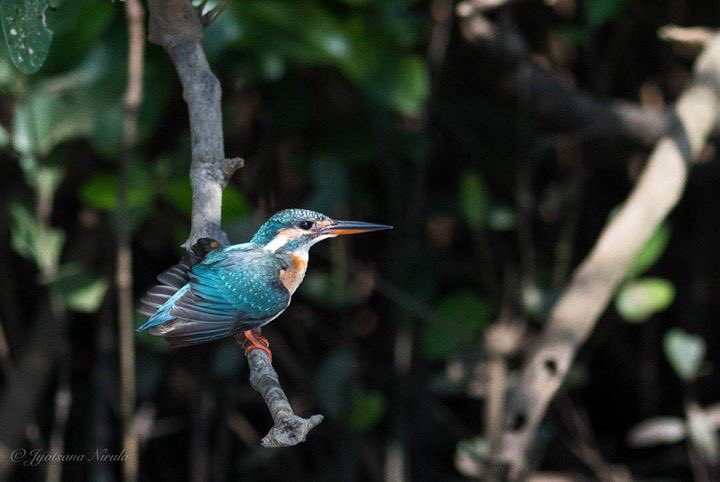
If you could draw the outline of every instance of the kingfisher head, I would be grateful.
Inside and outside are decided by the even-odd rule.
[[[270,217],[259,229],[250,242],[261,245],[271,251],[281,250],[294,252],[298,251],[305,252],[313,245],[321,240],[341,235],[355,234],[373,231],[392,229],[392,226],[356,221],[347,221],[335,220],[323,214],[314,211],[303,209],[288,209],[279,212]]]

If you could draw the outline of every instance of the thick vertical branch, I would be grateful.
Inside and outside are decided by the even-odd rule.
[[[662,138],[656,146],[640,179],[620,211],[604,229],[591,252],[578,268],[552,311],[537,348],[525,364],[519,384],[510,394],[502,442],[502,451],[496,460],[510,465],[512,479],[520,479],[526,468],[528,451],[538,427],[550,402],[567,374],[576,351],[586,340],[639,251],[681,197],[687,180],[688,167],[696,158],[717,121],[720,110],[720,36],[716,36],[696,63],[693,81],[678,101],[674,110],[676,120],[669,135]]]
[[[240,158],[225,159],[221,107],[221,89],[219,81],[211,71],[201,43],[203,26],[200,16],[188,0],[150,0],[149,40],[161,45],[171,57],[183,87],[183,95],[188,107],[191,133],[192,159],[191,171],[192,199],[193,203],[191,233],[184,246],[188,249],[200,238],[207,237],[218,240],[225,245],[229,242],[221,227],[222,190],[236,169],[243,165]]]
[[[117,247],[116,268],[116,276],[119,322],[118,320],[121,391],[121,412],[123,440],[123,448],[127,457],[124,462],[123,473],[123,481],[128,482],[136,481],[138,477],[138,444],[137,435],[134,429],[134,416],[136,397],[133,300],[132,287],[132,253],[127,198],[129,176],[137,140],[138,115],[143,95],[143,77],[145,37],[144,28],[144,10],[139,0],[126,0],[125,4],[128,32],[128,58],[127,85],[123,101],[124,112],[123,125],[123,148],[120,181],[118,187]]]
[[[225,159],[222,124],[220,83],[210,69],[201,43],[202,37],[203,19],[188,0],[149,0],[149,39],[164,48],[172,59],[183,87],[183,94],[189,111],[192,151],[191,181],[193,193],[191,233],[184,247],[189,248],[200,238],[207,237],[218,240],[225,245],[229,242],[220,226],[221,216],[222,190],[236,169],[243,165],[240,158]],[[304,441],[308,432],[322,421],[322,416],[316,415],[304,420],[294,414],[269,358],[264,352],[254,350],[247,353],[247,357],[250,368],[250,381],[254,389],[262,395],[274,420],[274,426],[262,442],[263,446],[270,447],[289,446]]]

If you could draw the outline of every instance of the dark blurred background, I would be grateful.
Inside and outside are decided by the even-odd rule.
[[[653,145],[625,135],[593,135],[593,129],[549,119],[532,106],[533,79],[508,76],[519,60],[496,46],[478,45],[461,32],[453,1],[373,0],[234,0],[204,34],[210,65],[222,83],[226,153],[246,159],[224,192],[223,225],[233,243],[245,242],[271,213],[287,207],[307,207],[337,217],[394,224],[393,232],[326,242],[314,248],[308,275],[289,309],[266,329],[278,374],[295,410],[305,416],[321,412],[326,418],[301,446],[264,450],[258,443],[273,423],[260,396],[249,387],[245,357],[232,341],[170,351],[162,339],[136,334],[140,480],[201,481],[459,480],[483,474],[485,372],[484,331],[507,308],[526,325],[523,344],[509,364],[516,369],[573,269],[589,250],[605,222],[630,191]],[[117,193],[128,38],[122,2],[75,0],[53,4],[46,16],[54,35],[47,60],[38,74],[24,75],[12,64],[4,44],[0,58],[0,356],[2,363],[1,435],[5,450],[59,449],[64,454],[120,452],[118,349],[114,284]],[[648,245],[581,354],[537,435],[537,470],[570,478],[599,479],[597,465],[619,466],[639,480],[691,480],[695,466],[717,454],[714,426],[704,448],[689,447],[684,427],[688,403],[710,408],[718,401],[720,256],[717,144],[710,143],[690,176],[684,199]],[[717,28],[720,23],[720,2],[681,0],[518,0],[488,11],[485,20],[522,40],[522,62],[532,62],[556,83],[598,99],[600,106],[619,98],[652,110],[670,106],[688,82],[696,50],[659,39],[657,29],[668,24]],[[187,110],[174,68],[162,48],[148,44],[139,143],[128,183],[136,301],[154,281],[154,276],[178,260],[190,228],[190,147]],[[13,462],[0,473],[5,480],[118,481],[123,464],[64,462],[56,480],[47,462],[29,468]],[[634,426],[654,416],[659,434],[627,439]]]

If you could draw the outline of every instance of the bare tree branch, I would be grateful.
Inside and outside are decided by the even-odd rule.
[[[677,102],[674,112],[678,120],[669,134],[661,139],[655,148],[637,184],[622,208],[604,229],[591,252],[574,273],[570,282],[550,314],[550,319],[535,350],[525,363],[520,382],[510,394],[502,443],[502,451],[496,460],[509,465],[511,478],[518,480],[526,470],[528,452],[534,436],[550,402],[567,374],[576,351],[588,337],[637,254],[682,195],[690,165],[696,158],[717,121],[720,110],[720,36],[716,36],[696,62],[693,81]]]
[[[221,86],[208,64],[202,45],[202,19],[188,0],[150,0],[148,4],[150,12],[149,29],[149,41],[162,46],[172,59],[183,87],[183,95],[188,105],[191,133],[192,154],[191,177],[193,203],[191,233],[184,245],[188,250],[199,238],[207,237],[218,240],[224,244],[228,244],[228,238],[221,228],[222,190],[234,172],[244,164],[241,158],[225,159],[221,107]]]
[[[695,47],[705,47],[713,38],[717,31],[706,27],[685,27],[674,25],[667,25],[658,29],[658,37],[663,40],[667,41]]]
[[[490,87],[499,93],[521,100],[529,114],[541,120],[545,126],[559,130],[575,130],[584,137],[621,137],[644,145],[651,146],[670,131],[672,121],[670,112],[644,108],[628,101],[598,99],[579,90],[550,71],[531,58],[522,38],[507,25],[494,24],[466,2],[458,5],[457,11],[460,18],[460,30],[464,38],[470,43],[477,46],[484,62],[498,74],[491,76],[493,83]]]
[[[191,233],[184,246],[189,249],[199,238],[207,237],[218,240],[223,244],[228,244],[228,238],[220,227],[221,215],[222,190],[231,176],[243,163],[240,158],[225,159],[222,125],[220,83],[210,69],[201,43],[203,23],[200,14],[191,4],[189,0],[149,0],[149,40],[163,47],[171,57],[181,81],[190,116],[192,155],[191,180],[193,192]],[[290,446],[304,441],[309,431],[322,421],[322,416],[316,414],[307,420],[295,415],[279,382],[278,377],[267,355],[259,350],[253,350],[247,353],[252,387],[263,396],[274,421],[274,426],[262,441],[264,447]]]
[[[120,179],[118,185],[117,245],[116,268],[116,279],[118,302],[118,332],[120,364],[121,411],[123,442],[123,450],[127,456],[123,464],[123,481],[134,482],[138,477],[138,440],[134,425],[136,394],[133,299],[132,286],[132,261],[131,238],[127,196],[129,178],[137,141],[138,117],[143,97],[143,79],[145,42],[144,9],[139,0],[126,0],[125,5],[128,33],[127,85],[123,100],[124,113],[123,118],[123,146]]]

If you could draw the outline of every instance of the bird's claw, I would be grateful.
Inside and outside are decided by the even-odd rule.
[[[252,351],[258,349],[264,351],[268,356],[271,363],[272,361],[272,353],[269,347],[269,340],[254,330],[247,330],[243,332],[242,345],[245,351],[246,357]]]

